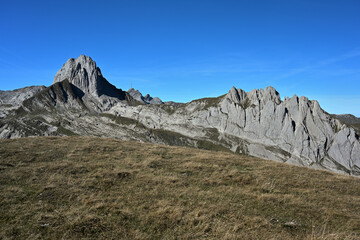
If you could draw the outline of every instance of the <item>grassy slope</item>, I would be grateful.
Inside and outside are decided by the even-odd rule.
[[[360,235],[360,179],[326,172],[314,170],[222,152],[214,152],[182,147],[171,147],[141,143],[99,138],[73,137],[45,137],[0,141],[0,239],[12,238],[17,239],[72,239],[87,238],[116,239],[120,238],[133,239],[335,239],[358,239]]]

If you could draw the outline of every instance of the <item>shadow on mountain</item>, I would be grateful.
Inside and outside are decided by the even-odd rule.
[[[59,110],[63,109],[63,110],[72,108],[77,109],[81,109],[85,110],[87,108],[81,98],[85,95],[83,91],[72,84],[66,79],[64,81],[56,83],[46,88],[23,102],[22,106],[29,111],[52,111],[56,109]]]
[[[106,80],[105,78],[101,77],[102,78],[98,80],[98,95],[100,96],[104,95],[110,97],[118,98],[120,100],[125,100],[126,98],[126,93],[120,89],[118,89],[113,85]]]

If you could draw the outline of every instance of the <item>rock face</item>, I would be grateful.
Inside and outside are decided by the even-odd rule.
[[[278,161],[315,168],[331,170],[356,175],[360,174],[360,163],[359,138],[356,133],[321,109],[317,101],[311,101],[304,97],[294,96],[281,101],[279,93],[273,87],[247,92],[233,87],[226,95],[216,98],[200,99],[172,109],[168,108],[157,109],[153,107],[141,106],[131,108],[118,105],[109,111],[114,114],[136,119],[149,128],[164,129],[182,134],[189,137],[207,139],[231,149],[232,151]]]
[[[121,100],[125,100],[126,96],[125,92],[120,89],[118,89],[107,81],[102,75],[101,71],[96,65],[96,63],[89,57],[84,55],[80,55],[77,59],[70,58],[57,73],[54,78],[54,83],[61,82],[66,79],[72,84],[83,91],[87,94],[97,98],[101,97],[101,96],[117,98]]]
[[[20,106],[24,100],[25,100],[31,97],[45,88],[45,86],[29,86],[31,87],[27,87],[14,90],[10,91],[0,91],[0,105],[3,104],[3,105]]]
[[[29,86],[31,87],[27,87],[14,90],[10,91],[0,91],[0,119],[6,118],[10,112],[17,108],[21,105],[23,101],[30,98],[45,88],[45,86]]]
[[[261,89],[255,89],[249,92],[234,87],[225,95],[215,98],[198,99],[185,104],[175,103],[163,103],[160,99],[142,95],[138,90],[130,89],[126,92],[111,85],[102,75],[92,58],[81,56],[77,59],[69,59],[55,76],[53,85],[38,92],[26,100],[16,109],[8,109],[6,113],[0,114],[0,138],[7,138],[42,135],[69,135],[74,134],[92,136],[103,136],[173,145],[180,145],[219,150],[229,150],[241,154],[247,154],[267,159],[315,168],[328,170],[360,176],[360,145],[358,133],[348,124],[344,124],[321,109],[318,101],[311,101],[305,97],[293,96],[282,101],[278,92],[272,87]]]
[[[149,104],[164,104],[161,100],[161,99],[157,97],[153,98],[148,94],[144,96],[140,93],[140,91],[133,88],[131,88],[127,90],[127,93],[133,97],[136,100],[142,103]]]
[[[332,117],[321,109],[318,101],[310,101],[305,97],[300,97],[294,96],[281,101],[278,93],[271,86],[263,90],[254,90],[248,93],[244,93],[242,89],[237,90],[233,88],[220,103],[217,114],[213,114],[208,120],[213,126],[218,128],[220,131],[239,136],[252,143],[248,144],[247,151],[252,155],[271,159],[275,159],[274,153],[279,160],[300,165],[331,169],[335,171],[340,168],[344,171],[358,174],[360,163],[359,141],[358,137],[353,130],[348,128]],[[241,100],[235,103],[236,90]]]

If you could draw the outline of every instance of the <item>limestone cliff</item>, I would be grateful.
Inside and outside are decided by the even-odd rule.
[[[360,174],[360,150],[359,138],[353,129],[348,127],[321,109],[317,101],[311,101],[304,97],[293,96],[282,101],[278,92],[272,87],[257,89],[247,93],[242,90],[233,87],[227,94],[218,98],[200,99],[172,109],[167,107],[159,108],[147,106],[129,107],[118,105],[109,111],[114,114],[136,119],[148,127],[169,130],[194,138],[209,138],[214,142],[222,144],[236,152],[248,154],[268,159],[316,168],[329,169],[335,171],[344,172],[356,175]]]

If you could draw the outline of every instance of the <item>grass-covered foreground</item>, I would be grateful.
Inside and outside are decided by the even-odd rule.
[[[173,147],[100,138],[74,137],[45,137],[0,141],[0,239],[360,239],[360,179],[332,173],[287,165],[229,153],[206,151],[191,148]]]

